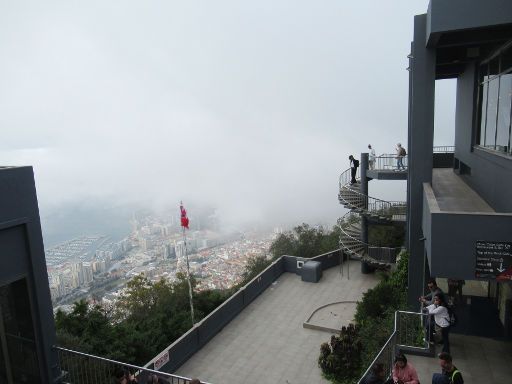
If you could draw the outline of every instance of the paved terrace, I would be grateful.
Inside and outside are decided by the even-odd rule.
[[[321,377],[321,371],[317,365],[320,344],[330,340],[331,334],[323,331],[303,328],[303,324],[315,310],[327,304],[339,302],[353,302],[361,299],[363,293],[377,283],[378,279],[374,274],[364,275],[360,273],[360,262],[350,261],[350,280],[347,279],[346,264],[343,277],[338,266],[324,271],[322,279],[317,283],[302,282],[300,276],[290,273],[284,273],[216,336],[177,370],[176,374],[188,377],[198,377],[214,384],[265,383],[302,384],[330,383]],[[345,325],[353,317],[355,306],[334,304],[326,307],[315,313],[310,322],[318,321],[318,325],[330,327],[334,324]]]

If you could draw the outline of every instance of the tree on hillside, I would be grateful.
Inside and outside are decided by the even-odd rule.
[[[72,349],[138,365],[144,364],[190,329],[190,314],[188,285],[185,274],[178,273],[176,281],[171,283],[164,280],[152,282],[142,276],[135,277],[128,283],[126,291],[110,311],[100,306],[90,306],[84,301],[75,303],[72,311],[68,315],[59,310],[55,316],[59,345]],[[228,291],[207,290],[194,293],[194,305],[198,320],[202,319],[222,303],[228,296]]]
[[[238,287],[242,286],[246,284],[271,264],[272,260],[267,259],[265,256],[256,256],[248,259],[247,263],[242,274],[242,280]]]
[[[279,235],[270,246],[270,251],[275,259],[283,255],[291,255],[300,257],[309,258],[338,249],[339,247],[339,229],[336,225],[332,230],[327,230],[323,227],[312,227],[305,223],[296,227],[291,231],[286,232]]]

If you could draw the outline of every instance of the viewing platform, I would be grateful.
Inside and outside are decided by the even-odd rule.
[[[324,270],[323,276],[318,283],[308,283],[301,281],[300,277],[291,273],[284,273],[268,288],[201,349],[176,371],[178,375],[188,376],[197,375],[212,383],[234,384],[241,383],[319,383],[326,384],[330,382],[323,378],[317,363],[321,344],[329,340],[331,333],[307,328],[302,326],[314,311],[324,305],[339,302],[352,302],[362,299],[362,294],[378,282],[378,276],[361,274],[358,261],[350,261],[350,279],[347,278],[347,265],[344,266],[344,275],[341,275],[339,266]],[[322,313],[332,318],[326,320],[329,326],[337,323],[339,329],[355,313],[336,313],[336,305],[332,310]]]
[[[402,157],[403,168],[398,169],[398,160],[396,155],[392,154],[384,154],[376,158],[372,169],[371,167],[366,171],[366,175],[369,179],[386,180],[407,180],[408,160],[408,156],[406,155]]]

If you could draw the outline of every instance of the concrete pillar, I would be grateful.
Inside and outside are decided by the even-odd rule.
[[[417,299],[423,293],[425,266],[424,258],[425,254],[422,229],[423,195],[423,183],[432,181],[434,121],[435,73],[435,65],[436,55],[434,50],[426,48],[427,15],[417,15],[414,20],[414,40],[412,44],[412,57],[410,61],[409,106],[408,151],[409,164],[408,181],[408,208],[407,243],[410,254],[409,263],[408,288],[408,303],[411,309],[417,309]]]
[[[360,163],[361,161],[360,175],[361,173],[361,193],[366,196],[364,207],[366,209],[368,209],[368,182],[367,173],[369,161],[369,153],[362,153]],[[361,240],[366,243],[368,243],[368,220],[366,216],[362,214],[361,227]]]
[[[361,165],[360,171],[361,179],[361,193],[366,196],[364,204],[364,209],[368,209],[368,182],[367,173],[369,162],[369,153],[361,153],[360,165]],[[368,243],[368,220],[365,215],[361,215],[361,239],[364,243]],[[361,264],[361,272],[365,274],[373,272],[375,268],[371,268],[367,263],[363,262]]]

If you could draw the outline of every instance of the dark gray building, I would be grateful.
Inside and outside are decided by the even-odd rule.
[[[51,349],[55,343],[55,332],[38,207],[32,167],[0,167],[0,383],[52,383],[59,374],[56,353]]]
[[[417,299],[424,290],[426,277],[462,279],[487,291],[485,297],[468,302],[496,312],[507,335],[512,334],[512,152],[511,148],[512,62],[512,1],[506,0],[431,0],[427,13],[414,18],[414,39],[411,45],[410,63],[408,148],[409,156],[408,189],[408,246],[410,251],[409,284],[409,304],[417,309]],[[457,79],[454,156],[452,168],[438,168],[433,155],[435,83],[444,79]]]

